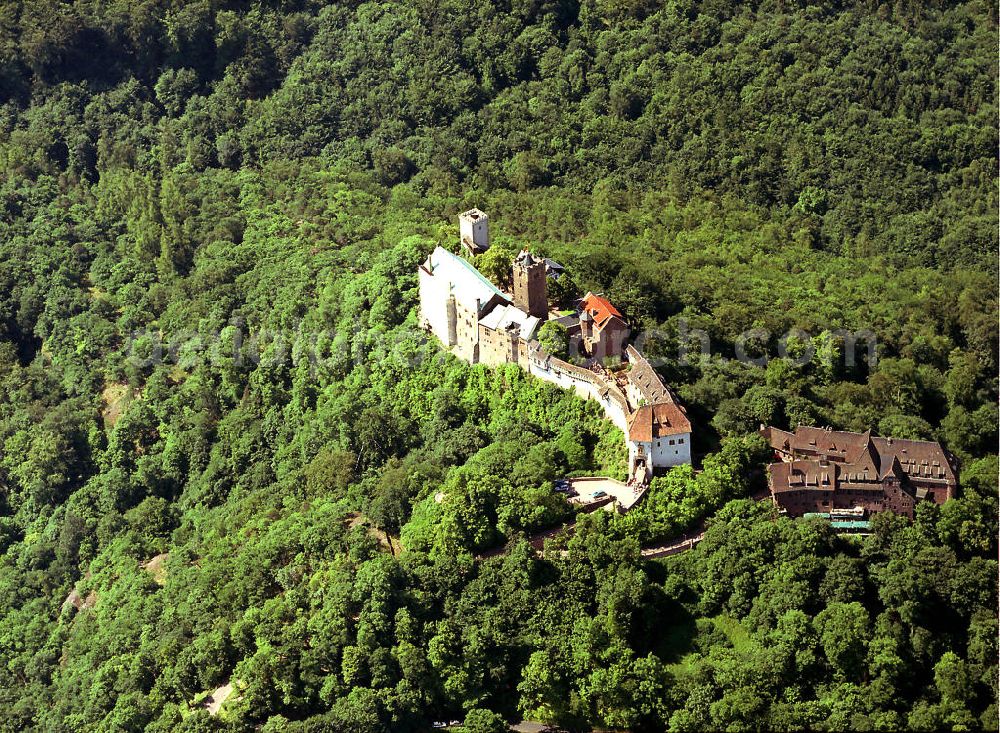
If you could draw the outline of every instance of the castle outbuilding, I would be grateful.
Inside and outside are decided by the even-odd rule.
[[[644,405],[635,410],[630,417],[628,435],[630,465],[634,468],[644,467],[648,462],[648,468],[666,467],[691,463],[690,443],[691,425],[683,408],[673,402],[664,402],[656,405]]]
[[[691,424],[685,409],[645,357],[630,344],[626,349],[629,368],[625,375],[625,393],[633,411],[628,422],[628,439],[630,454],[630,467],[648,461],[650,469],[691,463]]]
[[[497,306],[491,312],[481,319],[479,327],[479,363],[495,366],[506,363],[517,363],[525,366],[527,359],[527,346],[536,336],[541,320],[510,304]]]
[[[629,334],[629,329],[621,314],[609,300],[601,295],[588,292],[581,302],[579,320],[582,345],[585,353],[593,359],[600,360],[610,357],[618,357],[623,354],[625,342]]]

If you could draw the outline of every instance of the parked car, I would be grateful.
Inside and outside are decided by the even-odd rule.
[[[597,490],[591,494],[591,498],[594,500],[602,499],[608,496],[607,492],[603,490]]]

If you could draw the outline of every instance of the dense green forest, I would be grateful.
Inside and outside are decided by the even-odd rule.
[[[988,2],[547,0],[374,2],[301,0],[6,0],[0,15],[0,731],[419,731],[442,719],[484,733],[519,719],[635,730],[997,730],[997,5]],[[690,409],[699,472],[683,467],[655,479],[646,501],[630,515],[588,514],[536,554],[523,537],[574,519],[552,484],[563,475],[624,472],[622,436],[595,407],[511,368],[470,367],[445,354],[416,327],[416,266],[436,244],[457,249],[457,213],[474,205],[490,212],[495,246],[483,267],[503,272],[504,257],[526,244],[566,265],[560,298],[602,290],[650,340],[644,347]],[[940,441],[962,461],[960,499],[920,507],[915,521],[882,514],[866,540],[838,537],[823,522],[786,520],[756,501],[767,451],[754,433],[759,423],[804,423]],[[802,329],[790,348],[815,347],[813,358],[750,365],[731,358],[746,329],[766,329],[769,352],[790,328]],[[694,551],[646,561],[639,547],[675,537],[705,520],[708,532]],[[846,366],[838,328],[876,334],[879,356]],[[712,339],[712,356],[683,360],[678,350],[694,330]],[[213,717],[201,702],[227,681],[234,694]]]

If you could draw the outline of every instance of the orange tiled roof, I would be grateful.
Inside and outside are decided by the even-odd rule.
[[[588,292],[581,302],[581,309],[589,314],[593,319],[595,326],[602,329],[614,316],[623,321],[621,313],[615,307],[612,303],[602,296]]]
[[[678,404],[671,402],[666,402],[654,405],[645,405],[639,408],[631,417],[629,423],[629,439],[638,442],[651,442],[654,438],[691,432],[690,422],[683,409]]]

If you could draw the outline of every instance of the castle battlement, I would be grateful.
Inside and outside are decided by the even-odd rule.
[[[464,249],[468,255],[473,257],[486,252],[490,245],[489,222],[488,215],[477,208],[474,208],[459,214],[460,240]]]

